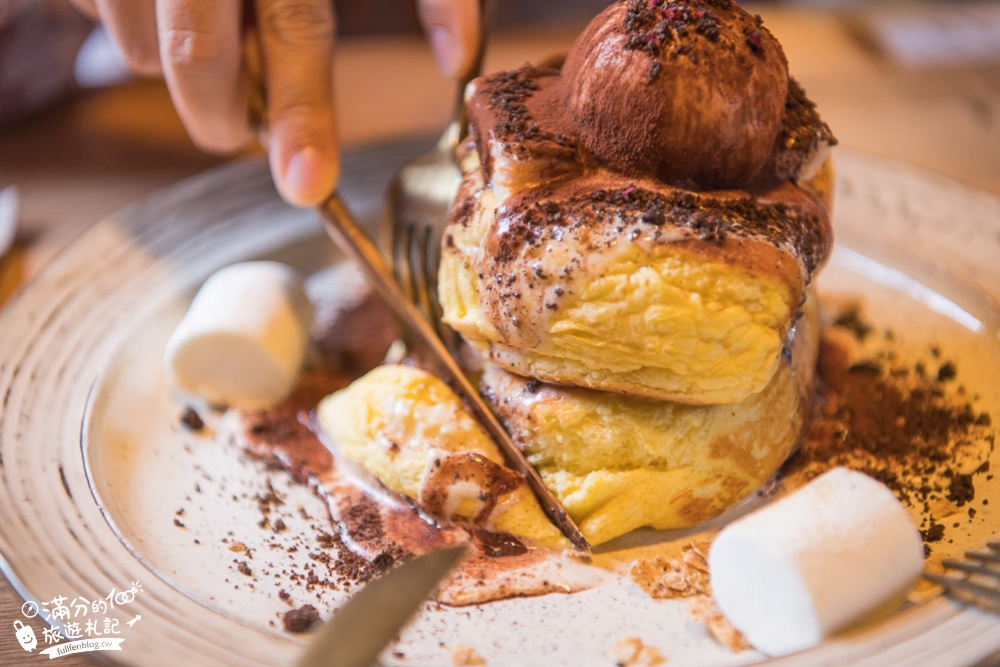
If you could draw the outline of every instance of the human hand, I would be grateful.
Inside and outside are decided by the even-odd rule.
[[[332,89],[332,62],[336,20],[329,0],[72,0],[81,10],[101,20],[126,63],[136,73],[164,76],[179,115],[195,144],[208,151],[227,152],[246,146],[258,131],[251,118],[251,96],[247,86],[246,26],[252,22],[260,58],[260,79],[267,93],[267,129],[265,141],[272,173],[280,195],[292,204],[303,206],[319,203],[335,188],[340,170]],[[439,67],[446,76],[456,77],[472,66],[479,34],[478,0],[417,0],[421,22],[429,37]]]

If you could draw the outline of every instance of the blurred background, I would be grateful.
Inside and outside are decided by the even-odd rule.
[[[1000,150],[995,109],[1000,88],[1000,0],[933,1],[901,0],[778,0],[743,3],[751,11],[759,12],[784,45],[793,73],[806,87],[844,143],[907,159],[931,168],[939,167],[932,155],[919,160],[912,144],[968,153],[966,169],[957,169],[957,177],[1000,192],[1000,177],[994,164],[987,174],[977,156]],[[77,102],[111,86],[143,84],[126,74],[102,33],[63,0],[0,0],[0,157],[32,132],[32,120],[70,99]],[[444,124],[450,104],[450,89],[425,68],[431,61],[418,26],[414,0],[333,0],[338,18],[341,54],[368,50],[365,72],[349,72],[338,62],[338,87],[342,102],[341,126],[346,141],[426,130]],[[498,0],[486,69],[516,66],[567,48],[580,28],[609,3],[605,0]],[[412,85],[434,88],[403,115],[387,118],[390,124],[363,122],[361,129],[352,125],[353,118],[369,115],[371,107],[392,100],[414,99]],[[954,141],[969,125],[987,133],[974,142]],[[899,119],[912,116],[926,122],[898,124]],[[406,52],[408,61],[393,60]]]

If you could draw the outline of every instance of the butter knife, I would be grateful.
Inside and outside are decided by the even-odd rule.
[[[380,653],[384,650],[415,613],[422,603],[445,576],[467,553],[466,546],[457,546],[426,554],[407,562],[365,586],[334,614],[315,634],[315,638],[295,667],[371,667]]]

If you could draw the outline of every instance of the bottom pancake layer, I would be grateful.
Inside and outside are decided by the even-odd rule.
[[[596,545],[643,526],[664,529],[682,529],[710,519],[741,500],[773,474],[796,447],[801,434],[811,395],[818,344],[817,308],[810,301],[795,330],[790,357],[785,355],[769,385],[739,403],[709,406],[695,406],[578,388],[539,383],[489,365],[480,385],[510,433],[590,541]]]

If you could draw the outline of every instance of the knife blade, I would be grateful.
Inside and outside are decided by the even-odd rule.
[[[15,239],[20,206],[19,191],[14,185],[0,190],[0,257],[4,256],[13,245]]]
[[[467,547],[463,545],[448,548],[417,557],[368,584],[337,611],[315,634],[315,638],[295,667],[371,667],[379,655],[416,612],[421,604],[446,575],[467,554]]]

